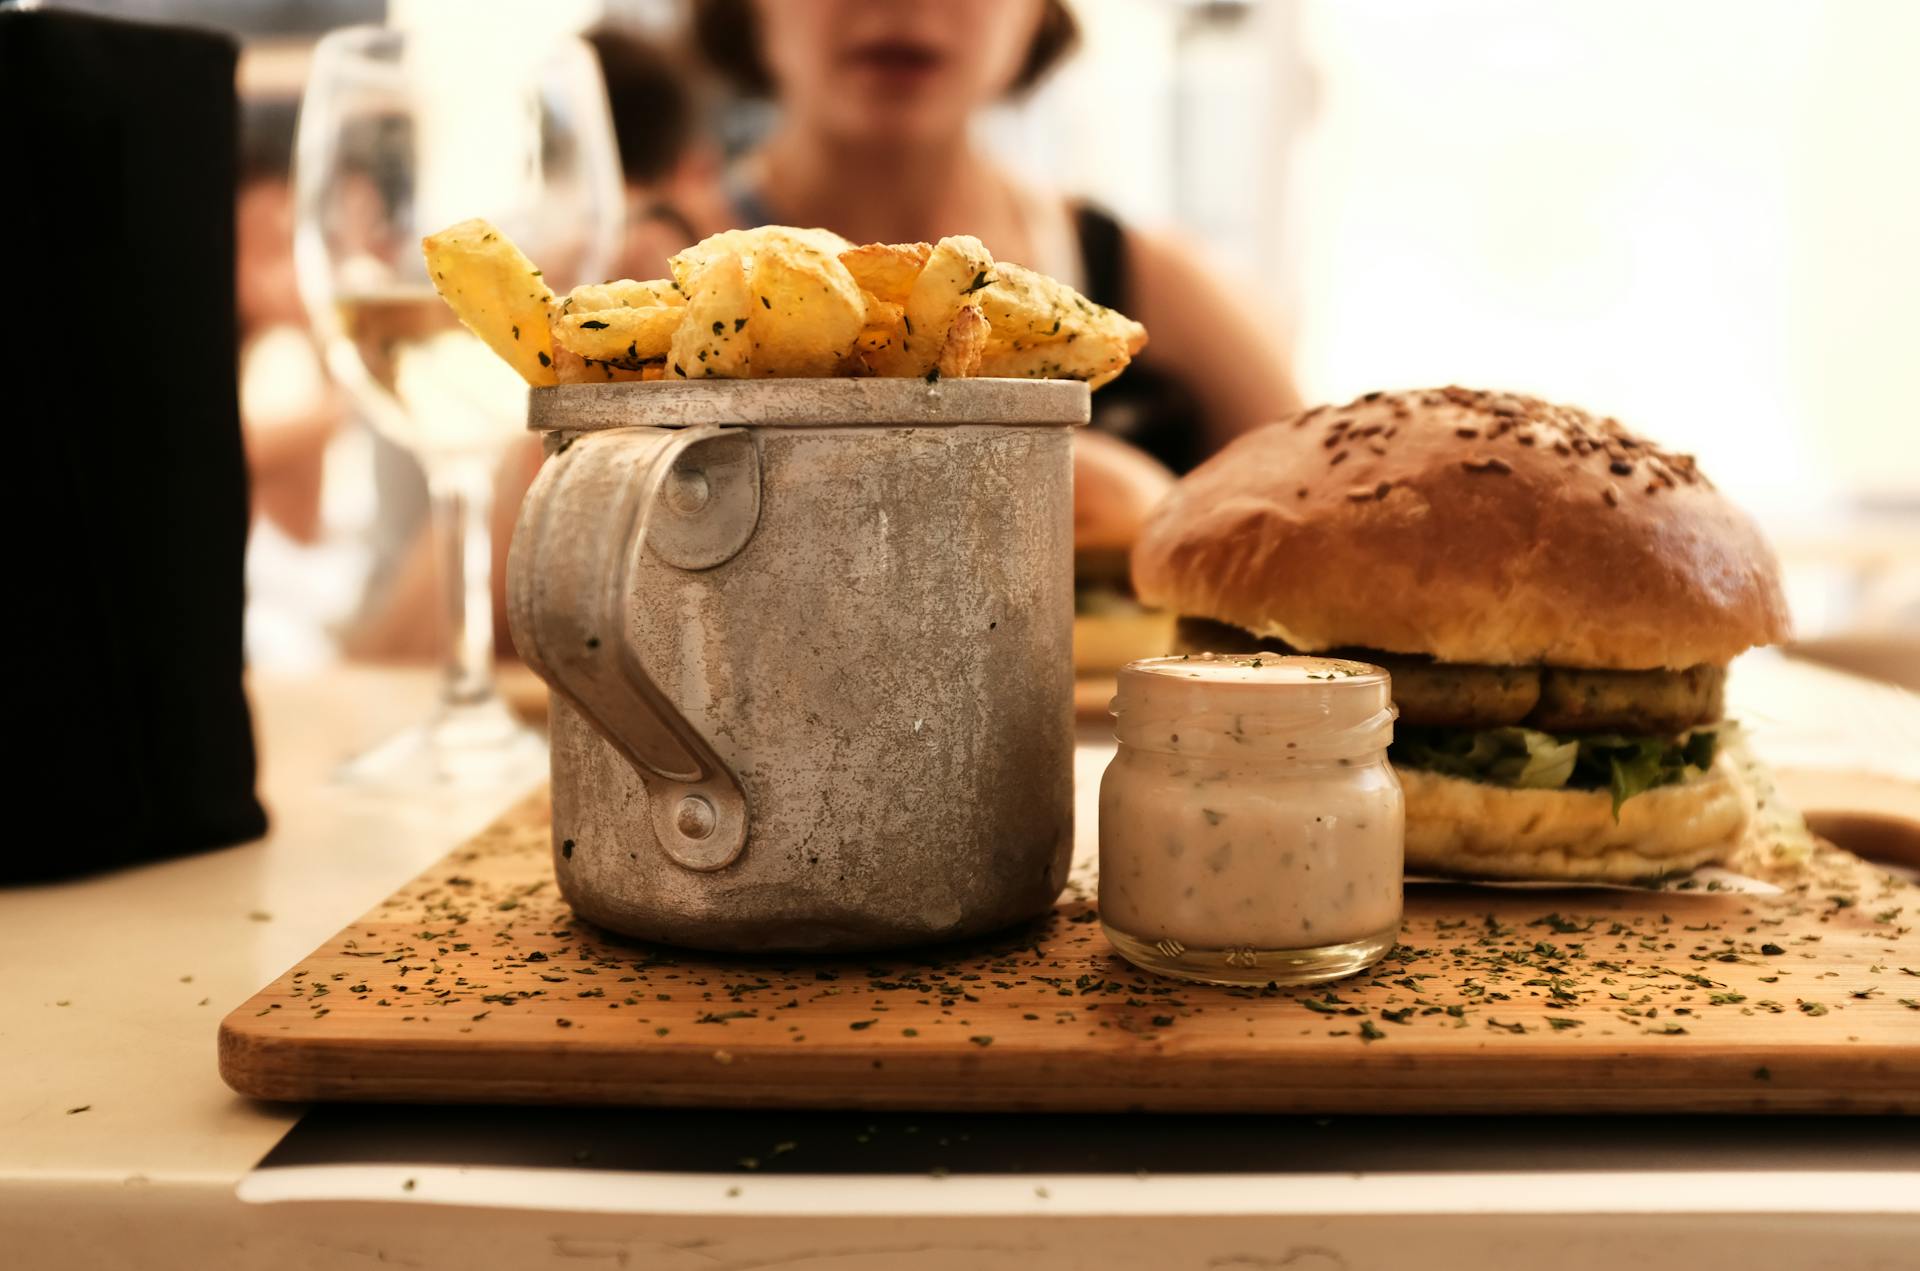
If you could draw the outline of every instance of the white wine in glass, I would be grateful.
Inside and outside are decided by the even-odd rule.
[[[460,323],[446,303],[430,288],[409,287],[344,295],[336,303],[340,352],[329,356],[358,362],[348,373],[369,381],[364,391],[377,397],[382,432],[428,462],[469,453],[488,460],[525,433],[526,386],[511,369]]]
[[[363,27],[334,31],[317,44],[302,105],[295,152],[296,264],[300,290],[333,374],[371,425],[418,458],[428,481],[450,631],[441,702],[431,719],[350,762],[340,774],[348,782],[406,790],[436,787],[504,787],[534,778],[545,763],[544,741],[513,718],[494,690],[490,575],[492,490],[501,461],[525,436],[526,385],[458,322],[430,285],[420,239],[450,223],[481,215],[555,271],[558,286],[601,277],[617,246],[625,201],[598,61],[579,39],[541,27],[540,6],[500,7],[486,23],[423,5],[423,24],[406,29]]]

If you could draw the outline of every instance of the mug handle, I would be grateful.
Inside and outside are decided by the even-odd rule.
[[[749,809],[740,781],[655,682],[628,636],[629,591],[646,551],[681,570],[698,571],[720,566],[744,548],[757,527],[761,496],[758,451],[751,433],[741,428],[705,426],[680,429],[617,428],[564,436],[543,465],[520,510],[508,558],[507,609],[513,641],[527,664],[631,763],[647,787],[657,839],[670,859],[691,870],[721,870],[738,858],[747,840]]]

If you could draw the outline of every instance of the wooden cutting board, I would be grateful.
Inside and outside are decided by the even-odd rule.
[[[1186,985],[1139,974],[1111,953],[1085,895],[1069,893],[1050,918],[988,942],[843,960],[719,958],[624,943],[585,926],[555,893],[543,797],[527,802],[354,923],[225,1019],[220,1032],[221,1072],[236,1091],[268,1099],[804,1107],[1343,1112],[1920,1111],[1920,889],[1836,849],[1825,849],[1804,883],[1782,895],[1412,887],[1402,946],[1369,974],[1318,989],[1252,991]]]

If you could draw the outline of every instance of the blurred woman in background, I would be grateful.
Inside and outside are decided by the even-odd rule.
[[[676,51],[619,27],[601,27],[586,35],[601,65],[626,189],[627,211],[624,239],[614,274],[621,277],[653,278],[667,275],[669,258],[684,247],[732,224],[733,213],[723,191],[724,158],[719,147],[703,126],[701,100]]]
[[[670,254],[722,228],[773,223],[829,227],[855,242],[930,242],[948,234],[975,234],[996,256],[1043,271],[1146,324],[1151,344],[1126,372],[1093,396],[1094,425],[1181,473],[1240,433],[1297,409],[1298,401],[1280,346],[1190,248],[1172,237],[1121,224],[1102,208],[1028,186],[974,144],[972,124],[983,111],[1038,84],[1077,45],[1078,25],[1063,0],[694,0],[692,36],[701,53],[740,93],[770,98],[779,115],[765,139],[729,169],[699,123],[699,104],[666,52],[626,33],[603,31],[590,37],[600,55],[629,189],[629,230],[618,273],[660,277]],[[398,636],[430,631],[432,573],[424,545],[397,583],[381,630]],[[497,544],[508,542],[512,517],[539,461],[531,449],[507,465],[498,499]],[[1125,461],[1112,447],[1076,446],[1078,469]],[[503,568],[495,562],[496,636],[504,651]]]
[[[1078,24],[1062,0],[694,0],[692,33],[705,58],[743,93],[770,97],[780,110],[773,132],[727,175],[737,225],[780,223],[831,228],[853,241],[932,241],[949,234],[975,234],[995,255],[1048,273],[1146,324],[1151,344],[1129,370],[1094,396],[1095,423],[1183,472],[1237,434],[1296,409],[1299,403],[1281,349],[1194,252],[1174,238],[1124,225],[1099,207],[1031,188],[979,149],[971,135],[974,118],[997,102],[1033,88],[1078,42]]]

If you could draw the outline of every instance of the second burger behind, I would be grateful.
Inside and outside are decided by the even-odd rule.
[[[1111,676],[1128,661],[1169,653],[1174,639],[1173,615],[1142,606],[1130,580],[1129,556],[1151,513],[1174,486],[1174,475],[1154,458],[1131,445],[1103,434],[1081,429],[1074,437],[1074,486],[1075,610],[1073,652],[1076,673],[1083,677]]]

